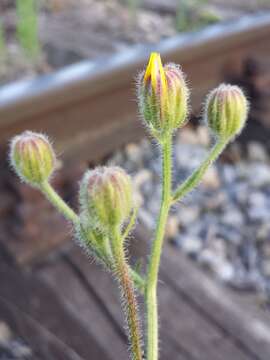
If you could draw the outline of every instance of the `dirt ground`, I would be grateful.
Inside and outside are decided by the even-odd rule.
[[[0,84],[27,77],[32,77],[40,73],[46,73],[83,59],[94,59],[107,56],[122,51],[131,46],[150,43],[157,43],[161,40],[175,35],[179,32],[197,29],[201,28],[212,22],[237,18],[246,13],[252,13],[256,11],[270,10],[270,0],[190,0],[55,0],[40,0],[38,13],[39,37],[42,50],[38,59],[29,59],[19,45],[16,36],[16,26],[17,20],[15,10],[15,0],[1,0],[0,7],[0,23],[3,27],[6,44],[5,56],[0,56]]]

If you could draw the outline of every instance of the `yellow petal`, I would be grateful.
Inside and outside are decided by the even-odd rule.
[[[144,79],[144,83],[146,83],[149,78],[151,79],[151,83],[153,88],[156,92],[157,89],[158,79],[160,77],[162,91],[165,91],[166,87],[166,78],[163,66],[161,60],[160,54],[158,53],[152,52],[154,53],[151,53],[149,61],[147,67],[145,71]]]

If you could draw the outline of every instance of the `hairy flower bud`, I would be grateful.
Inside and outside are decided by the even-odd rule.
[[[118,167],[101,167],[87,171],[83,178],[80,188],[80,200],[82,213],[87,214],[89,221],[101,228],[109,229],[111,226],[120,225],[127,219],[131,212],[133,206],[132,191],[132,187],[130,177],[126,174],[124,170]]]
[[[19,135],[14,137],[11,142],[10,153],[10,161],[15,171],[22,180],[34,186],[38,186],[49,179],[55,167],[55,155],[51,145],[46,137],[42,134],[26,131]]]
[[[212,131],[221,138],[229,140],[239,134],[243,128],[246,122],[248,114],[248,102],[241,89],[237,86],[222,84],[210,93],[206,104],[205,113],[205,117]]]
[[[150,57],[148,65],[146,69],[139,78],[138,87],[139,109],[141,114],[154,135],[159,137],[169,132],[171,132],[179,128],[185,124],[188,111],[188,104],[189,92],[185,80],[184,75],[179,66],[172,64],[168,64],[163,67],[161,60],[160,55],[156,53],[152,53]]]

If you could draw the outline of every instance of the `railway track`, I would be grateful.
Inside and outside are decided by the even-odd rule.
[[[36,195],[35,191],[30,190],[13,178],[10,170],[4,160],[6,156],[6,145],[11,137],[27,129],[44,132],[50,135],[65,165],[54,182],[60,192],[71,202],[77,182],[86,166],[85,162],[98,163],[114,150],[131,141],[135,141],[143,136],[144,130],[138,118],[135,97],[135,75],[146,63],[150,49],[131,50],[131,51],[109,59],[103,59],[95,64],[86,61],[65,69],[59,72],[29,81],[12,84],[0,89],[0,143],[2,150],[0,191],[1,195],[0,214],[3,220],[0,224],[0,243],[19,264],[26,264],[45,255],[58,245],[66,241],[67,234],[57,231],[62,221],[57,214],[50,216],[52,209]],[[214,26],[199,33],[189,34],[167,40],[154,49],[162,53],[164,61],[173,61],[181,64],[188,76],[188,80],[192,89],[192,109],[194,114],[199,114],[202,102],[207,92],[222,81],[227,80],[241,83],[247,90],[254,103],[252,107],[256,119],[262,117],[269,126],[270,56],[270,14],[250,17],[245,17],[238,22]],[[264,136],[264,143],[269,142],[269,136],[259,128],[258,133]],[[35,241],[38,235],[41,241]],[[44,229],[41,235],[39,228]],[[252,129],[251,134],[256,134]],[[31,207],[32,202],[36,203]]]
[[[59,151],[71,162],[77,158],[97,161],[124,143],[136,140],[142,136],[143,130],[137,119],[137,110],[135,98],[135,75],[145,65],[150,49],[134,49],[108,59],[101,59],[94,63],[86,61],[62,70],[56,73],[33,80],[9,85],[0,89],[0,143],[5,143],[14,134],[26,129],[32,129],[48,133],[54,139]],[[248,87],[263,92],[270,87],[270,42],[270,14],[244,17],[237,22],[221,24],[210,27],[198,33],[185,34],[165,41],[152,49],[161,52],[164,61],[173,61],[182,65],[193,91],[192,108],[195,114],[200,111],[200,106],[206,93],[223,80],[242,81],[244,77],[248,77]],[[247,63],[257,64],[264,69],[260,73],[253,67],[252,74],[246,69]],[[268,111],[265,101],[259,110]],[[264,64],[267,59],[269,64]]]

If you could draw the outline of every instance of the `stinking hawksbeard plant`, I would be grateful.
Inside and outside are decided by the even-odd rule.
[[[182,69],[174,64],[162,65],[160,54],[152,53],[145,71],[139,75],[137,88],[139,111],[150,133],[159,145],[162,158],[162,197],[146,273],[142,274],[130,267],[127,256],[127,239],[136,222],[137,209],[133,194],[131,177],[120,167],[100,167],[86,172],[80,184],[79,197],[79,214],[75,213],[54,190],[50,183],[50,179],[55,169],[56,157],[50,142],[44,135],[28,131],[12,138],[10,149],[10,161],[15,171],[22,180],[42,192],[47,198],[65,217],[73,226],[75,236],[83,248],[107,271],[118,281],[121,291],[122,302],[129,342],[129,355],[132,360],[159,360],[159,335],[157,291],[159,267],[167,218],[171,207],[196,187],[211,164],[215,161],[225,148],[243,129],[248,115],[248,103],[240,87],[223,84],[212,91],[207,98],[204,113],[205,121],[213,135],[215,141],[206,158],[183,183],[172,189],[172,142],[174,133],[187,122],[189,97],[189,92]],[[142,322],[137,304],[137,293],[141,293],[145,300],[145,331],[142,330]]]

